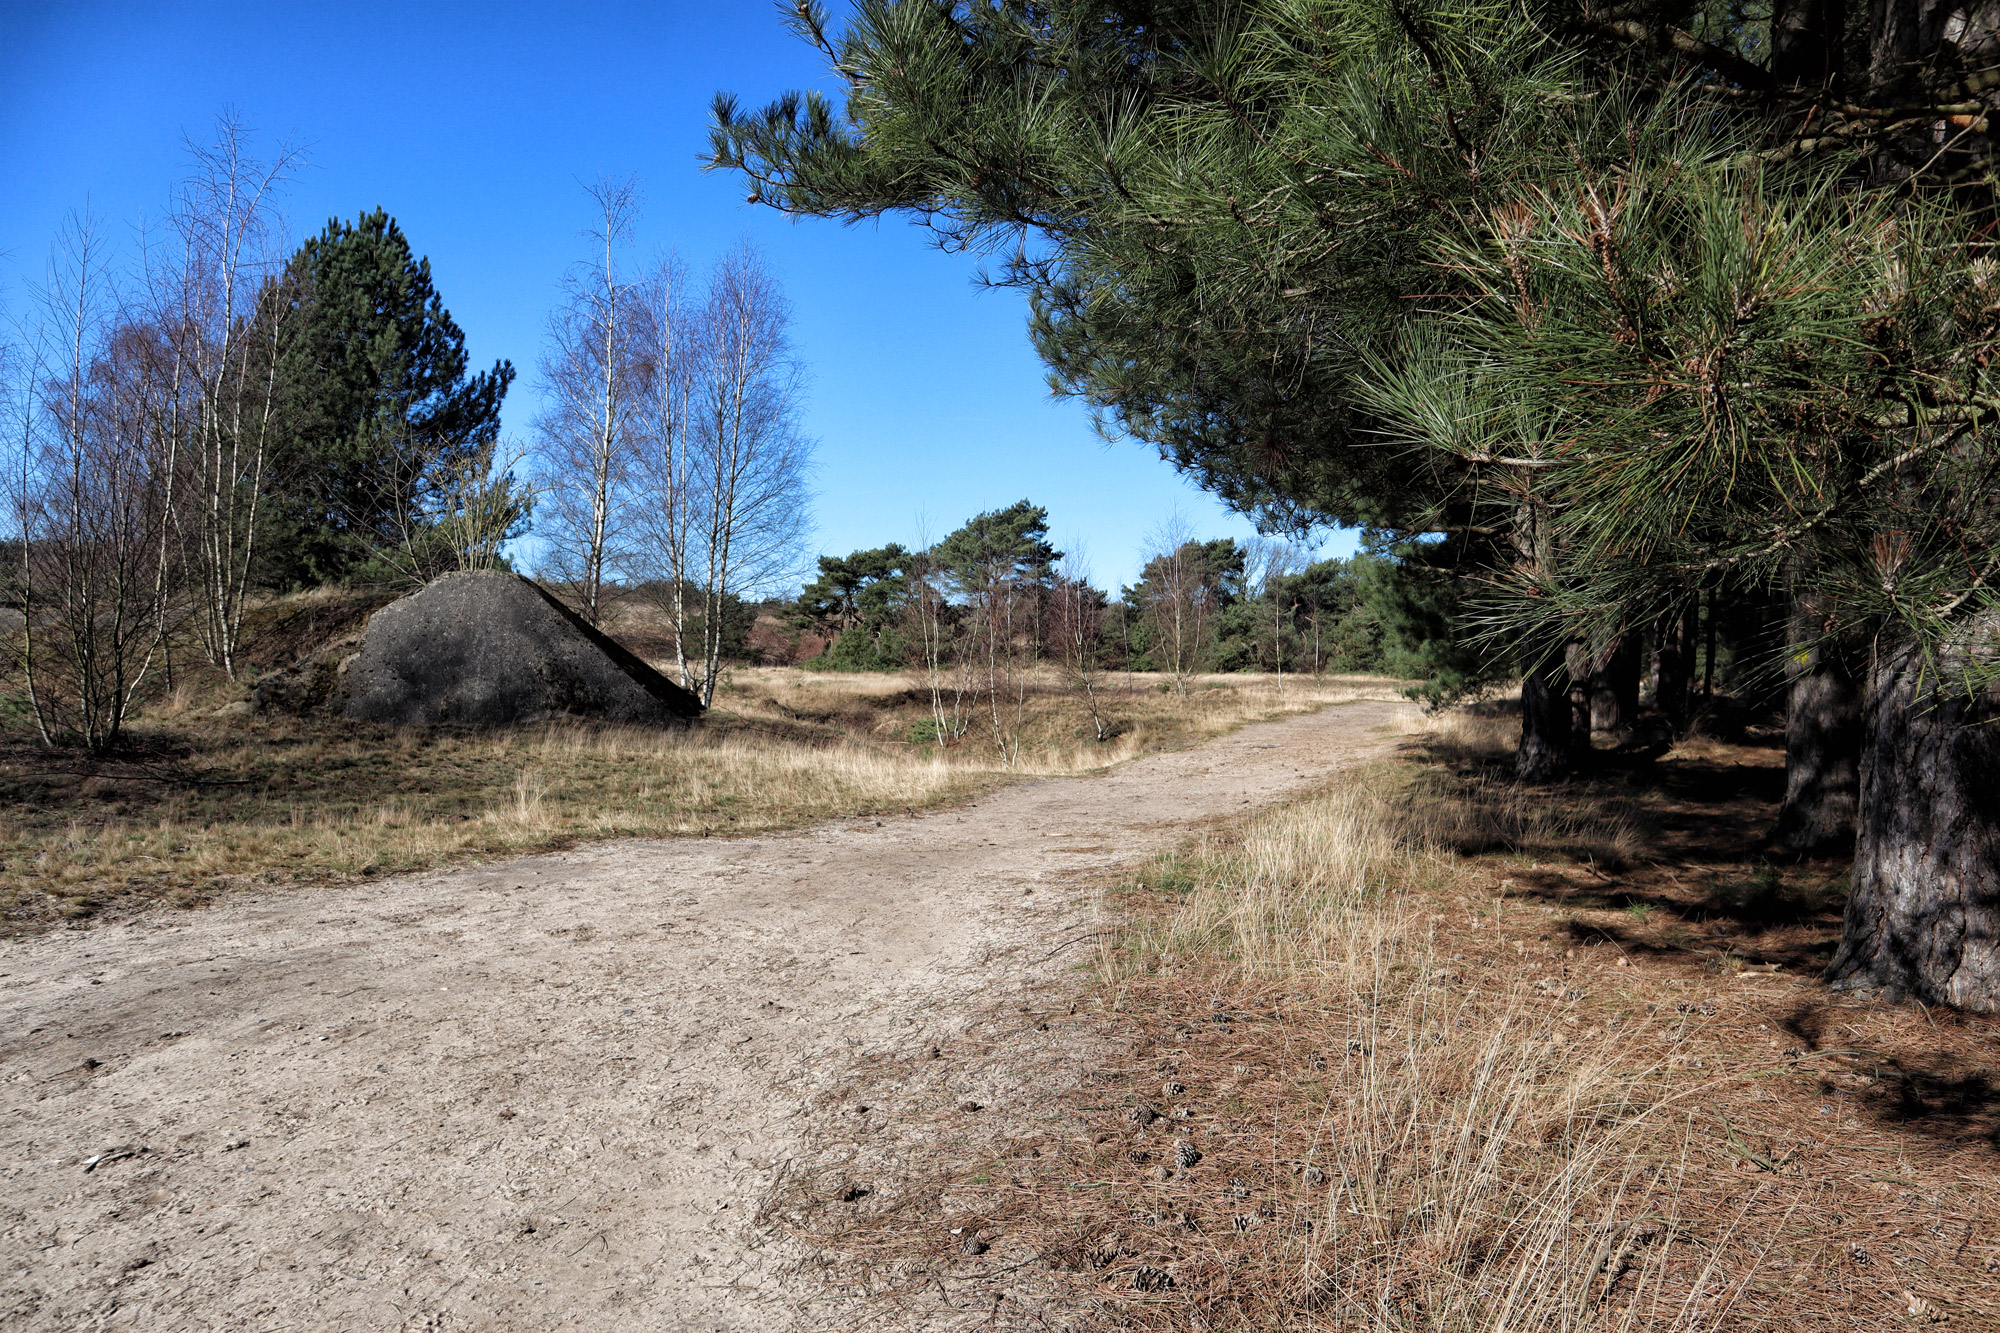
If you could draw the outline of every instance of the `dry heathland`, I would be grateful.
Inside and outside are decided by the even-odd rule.
[[[1498,710],[1430,720],[1394,759],[1289,805],[1197,829],[1178,850],[1095,883],[1097,922],[1032,955],[1080,969],[969,1019],[949,1050],[894,1051],[828,1070],[810,1141],[767,1193],[759,1218],[805,1244],[845,1326],[1154,1329],[1796,1329],[2000,1326],[2000,1110],[1993,1021],[1832,996],[1816,979],[1838,933],[1844,865],[1766,861],[1757,852],[1783,783],[1779,739],[1698,743],[1540,791],[1507,780],[1511,721]],[[708,726],[687,736],[560,725],[481,735],[375,733],[284,719],[221,719],[194,684],[152,710],[135,749],[113,760],[61,764],[21,740],[5,753],[4,885],[12,921],[49,921],[167,895],[192,903],[240,880],[362,876],[617,834],[746,832],[963,798],[1014,773],[1082,773],[1263,717],[1391,691],[1383,682],[1229,679],[1177,697],[1140,678],[1111,681],[1107,742],[1055,679],[1034,681],[1018,719],[1022,759],[1010,770],[976,722],[957,746],[936,747],[929,694],[916,679],[744,669],[733,675]],[[993,1116],[963,1092],[982,1079],[1021,1091],[1024,1111]]]
[[[925,1147],[904,1153],[896,1185],[849,1204],[796,1192],[775,1206],[824,1251],[827,1277],[898,1325],[934,1300],[1013,1311],[1024,1328],[1037,1308],[1082,1309],[1079,1326],[1113,1329],[1868,1329],[2000,1327],[2000,1097],[1990,1072],[1998,1027],[1989,1020],[1835,998],[1816,979],[1838,933],[1842,866],[1763,863],[1753,853],[1783,783],[1775,740],[1687,746],[1647,769],[1605,772],[1552,793],[1522,791],[1503,779],[1512,727],[1503,717],[1460,716],[1431,722],[1396,762],[1302,802],[1209,831],[1110,888],[1095,975],[1030,1013],[993,1015],[982,1031],[985,1060],[1068,1089],[1037,1125],[981,1134],[948,1104],[896,1106]]]
[[[1021,742],[1015,763],[1003,763],[988,720],[976,714],[954,745],[936,745],[930,694],[915,677],[810,673],[790,668],[742,667],[727,674],[709,720],[689,733],[565,722],[483,732],[394,730],[326,719],[227,715],[243,688],[181,664],[174,687],[144,712],[120,752],[104,757],[43,749],[18,714],[0,741],[0,921],[17,925],[88,917],[157,900],[192,906],[239,882],[283,883],[412,871],[479,857],[548,850],[591,838],[761,832],[838,816],[918,808],[963,797],[1012,776],[1090,772],[1152,749],[1202,739],[1251,721],[1363,697],[1394,697],[1393,684],[1365,677],[1207,677],[1185,696],[1165,692],[1151,676],[1113,676],[1101,683],[1110,736],[1101,743],[1081,701],[1052,674],[1037,675],[1001,722]],[[327,640],[355,630],[380,597],[317,593],[272,604],[251,619],[250,676],[300,658]]]

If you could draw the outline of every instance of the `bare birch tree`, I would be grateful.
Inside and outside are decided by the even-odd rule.
[[[687,651],[695,598],[688,579],[699,488],[692,406],[699,348],[686,271],[675,257],[663,256],[636,292],[638,359],[633,460],[632,540],[628,552],[630,574],[651,593],[672,627],[680,683],[691,690],[697,681]]]
[[[17,595],[24,618],[18,650],[32,713],[44,744],[76,741],[98,750],[116,746],[131,710],[159,659],[168,633],[175,577],[170,521],[177,446],[173,412],[172,356],[155,327],[121,319],[108,280],[103,243],[88,223],[72,219],[59,243],[41,306],[34,352],[14,360],[9,394],[19,455],[9,470],[9,504],[19,538]]]
[[[175,517],[196,591],[195,623],[207,656],[233,678],[252,572],[277,399],[277,369],[289,328],[292,303],[273,298],[273,284],[284,280],[284,251],[274,196],[296,165],[296,151],[282,148],[268,163],[248,155],[248,130],[233,116],[222,117],[212,144],[189,146],[195,169],[176,191],[169,215],[171,242],[168,252],[147,266],[153,316],[170,350],[179,430],[186,435],[180,447]]]
[[[1094,727],[1095,739],[1101,743],[1110,735],[1101,706],[1102,642],[1105,595],[1092,585],[1088,563],[1081,550],[1081,543],[1076,541],[1060,563],[1053,586],[1054,627],[1061,664],[1069,685],[1083,700]]]
[[[1282,540],[1259,538],[1248,543],[1245,588],[1267,602],[1266,619],[1272,633],[1273,663],[1279,689],[1284,686],[1284,628],[1296,603],[1287,593],[1287,581],[1305,565],[1305,555],[1299,548]]]
[[[801,372],[788,341],[789,306],[756,253],[744,246],[724,257],[712,273],[696,332],[698,352],[690,425],[696,460],[689,470],[694,490],[689,573],[700,574],[701,662],[691,687],[705,706],[712,701],[725,645],[725,620],[732,601],[753,590],[774,586],[799,572],[808,524],[810,446],[800,432]]]
[[[947,574],[933,555],[928,531],[920,531],[918,547],[909,560],[909,587],[904,616],[930,699],[935,742],[943,749],[962,739],[969,728],[977,689],[969,654],[962,650],[960,618],[951,601]]]
[[[1144,601],[1142,609],[1150,634],[1150,655],[1168,673],[1175,693],[1186,694],[1193,676],[1205,665],[1213,632],[1212,620],[1218,607],[1216,581],[1201,543],[1195,540],[1185,520],[1177,514],[1162,522],[1154,532],[1142,582]]]
[[[618,565],[642,390],[643,367],[641,287],[625,279],[618,256],[636,217],[639,199],[634,183],[606,180],[587,187],[599,219],[585,234],[593,243],[593,258],[564,277],[562,301],[550,318],[542,369],[546,407],[535,423],[547,569],[574,588],[581,613],[593,626],[601,620],[606,575]]]

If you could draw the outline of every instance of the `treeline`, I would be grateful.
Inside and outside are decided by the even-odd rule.
[[[788,609],[790,624],[826,639],[826,648],[803,664],[819,670],[944,670],[969,660],[1055,663],[1079,677],[1106,670],[1162,673],[1177,690],[1203,672],[1381,672],[1421,681],[1420,691],[1433,700],[1462,697],[1492,682],[1505,668],[1456,636],[1453,580],[1427,560],[1425,546],[1317,561],[1282,541],[1198,540],[1173,524],[1153,543],[1137,580],[1114,595],[1095,585],[1081,556],[1060,552],[1048,541],[1046,509],[1027,501],[979,515],[935,544],[916,550],[897,544],[820,558],[818,572]]]

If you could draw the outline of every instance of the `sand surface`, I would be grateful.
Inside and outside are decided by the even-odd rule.
[[[814,1105],[862,1057],[949,1042],[969,1011],[1043,984],[1078,957],[1050,953],[1090,930],[1096,905],[1078,880],[1171,846],[1196,824],[1281,800],[1393,748],[1409,705],[1367,701],[1248,728],[1195,749],[1146,757],[1101,776],[1019,783],[962,807],[902,818],[846,820],[785,836],[601,843],[575,852],[386,881],[235,896],[213,907],[0,942],[0,1325],[12,1330],[773,1330],[806,1324],[788,1242],[756,1220],[757,1205],[796,1157],[838,1135],[896,1132]],[[967,1097],[1024,1093],[967,1086]]]

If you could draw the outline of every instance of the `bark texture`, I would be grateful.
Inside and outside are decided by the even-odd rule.
[[[1522,673],[1522,734],[1517,756],[1517,778],[1531,783],[1557,780],[1569,772],[1574,741],[1571,703],[1568,691],[1569,677],[1562,650],[1545,650],[1539,653],[1530,652]]]
[[[1591,682],[1595,668],[1595,659],[1588,645],[1580,641],[1574,641],[1565,650],[1566,686],[1571,712],[1571,748],[1573,758],[1579,758],[1589,751],[1592,729]]]
[[[1863,727],[1860,688],[1847,658],[1836,648],[1810,643],[1811,618],[1795,613],[1792,654],[1786,668],[1790,680],[1786,719],[1786,792],[1772,836],[1782,847],[1804,856],[1843,851],[1854,838]]]
[[[1592,732],[1620,738],[1630,733],[1638,717],[1641,668],[1641,646],[1638,634],[1627,632],[1620,635],[1600,657],[1590,679],[1590,723]]]
[[[1826,975],[1837,989],[1875,988],[1979,1012],[2000,1012],[2000,710],[1991,692],[1975,701],[1938,677],[1915,652],[1882,653],[1868,671],[1854,874],[1840,948]]]
[[[1771,74],[1780,87],[1805,89],[1838,88],[1843,84],[1842,53],[1847,23],[1847,5],[1844,0],[1777,0],[1773,7],[1771,23]]]
[[[1655,625],[1651,669],[1654,706],[1675,736],[1682,736],[1690,725],[1692,710],[1692,689],[1696,655],[1697,605],[1691,598],[1686,606],[1662,615]]]

